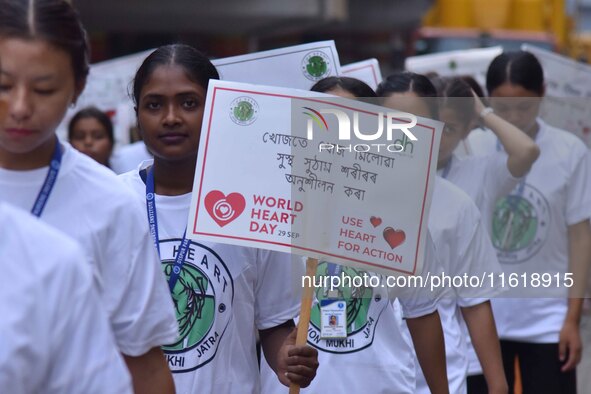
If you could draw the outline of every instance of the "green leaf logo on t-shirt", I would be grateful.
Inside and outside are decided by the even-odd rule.
[[[169,367],[174,373],[192,371],[208,363],[215,357],[219,344],[223,339],[223,335],[231,319],[234,294],[234,287],[233,280],[225,263],[216,252],[205,246],[191,242],[177,280],[171,293],[179,328],[179,336],[176,342],[163,347]],[[179,239],[160,240],[160,249],[162,266],[167,282],[175,265],[175,261],[180,243]]]
[[[336,294],[330,294],[329,287],[320,287],[316,289],[315,294],[317,302],[313,307],[311,313],[311,324],[308,337],[309,344],[323,351],[334,353],[349,353],[359,351],[371,345],[373,341],[376,326],[381,314],[388,304],[387,294],[382,294],[372,287],[358,286],[348,286],[347,283],[355,283],[364,276],[375,275],[351,267],[339,266],[336,276],[345,278],[346,284],[336,289]],[[320,303],[324,300],[335,297],[346,302],[347,328],[347,339],[320,339],[321,316]],[[329,263],[321,262],[317,267],[316,283],[321,283],[321,278],[329,278]]]
[[[539,190],[528,184],[521,184],[516,187],[512,194],[498,200],[494,210],[492,224],[492,241],[498,253],[500,263],[520,263],[528,260],[540,250],[546,240],[551,218],[549,204]]]

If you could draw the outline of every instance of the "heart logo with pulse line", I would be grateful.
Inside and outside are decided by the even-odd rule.
[[[204,200],[205,208],[214,221],[221,227],[223,227],[235,220],[244,211],[246,204],[244,197],[239,193],[232,193],[226,196],[224,193],[218,190],[213,190],[207,194]]]
[[[391,227],[386,227],[383,232],[383,236],[388,245],[393,249],[400,245],[405,241],[406,237],[405,232],[401,230],[395,230]]]

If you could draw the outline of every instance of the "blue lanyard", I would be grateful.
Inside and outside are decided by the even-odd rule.
[[[147,213],[150,230],[154,244],[160,257],[159,238],[157,220],[157,213],[155,199],[155,188],[153,168],[152,166],[147,173],[146,184],[146,201]],[[172,292],[180,275],[187,254],[190,241],[186,236],[186,229],[185,229],[179,250],[178,250],[172,270],[170,274],[168,283],[170,291]]]
[[[327,262],[327,273],[328,277],[339,276],[342,270],[341,266],[334,263]],[[329,290],[328,294],[326,294],[326,298],[322,300],[320,300],[320,307],[323,307],[332,303],[336,299],[342,299],[342,297],[334,297]]]
[[[342,268],[341,266],[334,263],[328,263],[327,270],[328,275],[331,277],[340,275],[341,270],[342,272]]]
[[[30,212],[37,217],[40,217],[44,209],[53,188],[56,182],[61,165],[62,155],[61,149],[59,144],[59,140],[56,139],[56,143],[49,166],[48,172],[34,204]]]
[[[449,174],[450,171],[453,158],[453,155],[448,161],[445,166],[442,173],[442,178],[446,179]]]

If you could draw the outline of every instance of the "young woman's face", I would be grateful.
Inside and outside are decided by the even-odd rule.
[[[110,140],[107,129],[94,117],[86,117],[78,120],[72,127],[70,138],[70,142],[74,148],[92,158],[99,163],[107,166],[112,152],[113,146]]]
[[[438,161],[438,168],[444,166],[451,157],[454,151],[467,134],[470,126],[461,120],[456,111],[450,108],[443,107],[440,111],[440,120],[445,123],[440,143]]]
[[[173,161],[195,158],[197,154],[206,94],[206,90],[201,86],[188,78],[183,67],[177,65],[157,66],[141,91],[138,106],[138,121],[144,142],[155,157]]]
[[[495,113],[525,132],[529,134],[536,130],[537,125],[536,120],[541,102],[539,93],[528,90],[519,85],[515,85],[508,82],[499,86],[490,92],[490,102],[495,111]]]
[[[49,143],[54,144],[53,136],[69,105],[74,102],[77,96],[71,59],[68,53],[44,41],[0,37],[0,97],[7,105],[6,116],[0,125],[0,150],[15,154],[28,154]]]

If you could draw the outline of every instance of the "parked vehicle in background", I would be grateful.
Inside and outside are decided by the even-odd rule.
[[[436,0],[423,20],[423,27],[416,32],[414,47],[417,54],[421,54],[463,49],[501,46],[506,50],[517,50],[525,43],[569,55],[571,51],[571,39],[573,28],[573,18],[567,13],[565,0]]]
[[[414,44],[416,55],[465,49],[470,48],[484,48],[496,46],[502,46],[504,50],[519,50],[522,44],[526,43],[532,45],[551,51],[558,51],[557,43],[553,35],[547,33],[496,29],[488,31],[472,28],[441,28],[423,27],[417,31]]]

